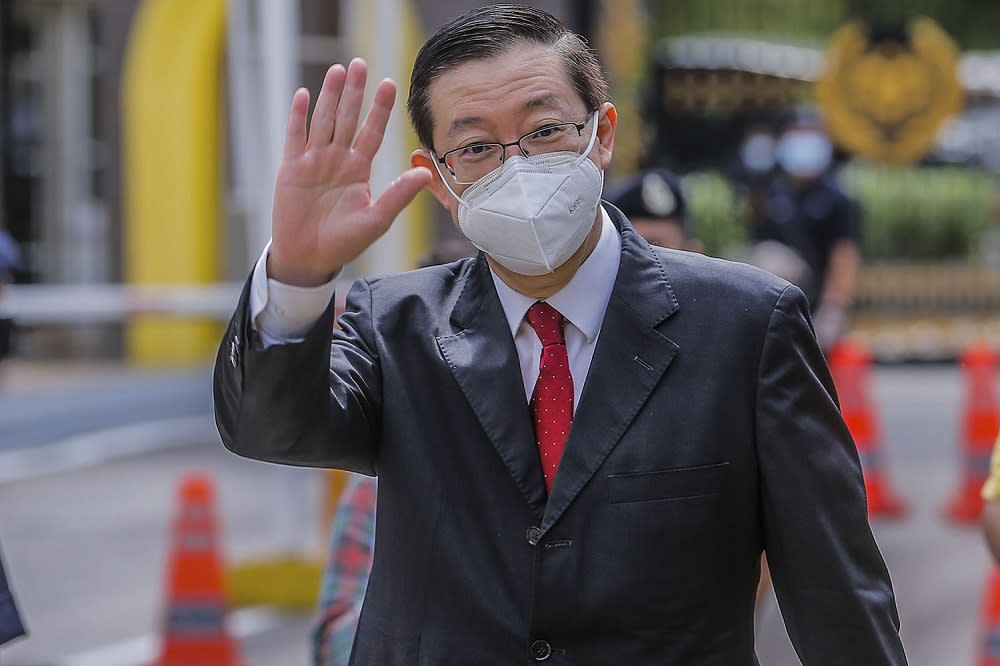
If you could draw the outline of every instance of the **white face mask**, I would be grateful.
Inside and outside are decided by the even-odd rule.
[[[507,158],[502,165],[473,183],[461,196],[455,193],[438,166],[443,183],[459,202],[459,226],[464,235],[477,247],[506,268],[521,275],[534,276],[553,272],[564,263],[580,248],[593,226],[603,186],[603,172],[587,157],[596,142],[598,114],[595,110],[591,138],[583,154],[562,151],[527,157],[518,155]]]

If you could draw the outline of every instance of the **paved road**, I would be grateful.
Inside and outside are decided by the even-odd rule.
[[[1,652],[4,666],[88,664],[81,657],[111,647],[133,646],[155,630],[161,603],[165,548],[175,482],[185,469],[208,469],[217,480],[224,518],[225,548],[231,561],[274,549],[271,505],[281,486],[279,468],[230,456],[214,441],[126,458],[21,482],[0,483],[0,540],[34,637]],[[905,643],[913,666],[959,666],[973,664],[981,589],[989,562],[977,529],[952,527],[940,518],[940,511],[957,481],[958,465],[956,436],[962,395],[961,377],[952,366],[882,367],[877,374],[874,394],[881,409],[885,447],[893,483],[915,505],[911,517],[902,523],[876,523],[876,535],[891,570],[898,595]],[[307,664],[307,617],[265,615],[245,617],[243,646],[246,659],[258,666]],[[764,666],[798,665],[773,601],[759,620],[759,657]],[[89,666],[114,666],[131,662],[106,660]]]
[[[142,455],[42,478],[0,485],[0,543],[32,634],[30,638],[2,651],[4,666],[30,665],[121,666],[142,663],[127,656],[143,653],[135,645],[156,632],[163,603],[163,581],[176,482],[187,470],[206,470],[215,478],[221,511],[225,553],[230,562],[274,551],[275,531],[270,529],[271,499],[277,490],[275,466],[239,459],[212,441],[201,445]],[[246,659],[257,666],[307,664],[307,616],[258,615],[250,619],[251,631],[244,639]],[[306,476],[315,473],[308,470],[295,470]]]
[[[211,414],[211,370],[200,369],[111,375],[86,383],[86,390],[70,385],[44,392],[45,400],[40,400],[38,391],[17,392],[10,394],[0,393],[0,454],[17,448],[27,449],[69,437],[78,437],[86,433],[153,421],[177,421]]]

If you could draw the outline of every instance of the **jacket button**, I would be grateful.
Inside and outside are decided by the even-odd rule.
[[[530,646],[530,651],[531,655],[535,661],[544,661],[548,659],[552,653],[551,645],[546,640],[534,640]]]
[[[527,529],[526,534],[526,538],[528,542],[531,546],[536,546],[540,541],[542,532],[539,527],[533,526]]]

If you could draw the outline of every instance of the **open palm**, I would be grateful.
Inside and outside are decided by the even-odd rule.
[[[267,274],[281,282],[301,286],[314,286],[327,281],[343,266],[357,257],[388,229],[397,215],[431,179],[431,173],[425,168],[410,169],[397,178],[377,199],[373,199],[369,183],[372,162],[383,140],[396,92],[395,84],[387,78],[378,85],[370,111],[359,129],[359,121],[368,68],[362,59],[354,59],[346,70],[342,65],[335,65],[328,70],[307,131],[309,92],[300,88],[293,97],[283,158],[276,178],[272,222],[272,241]]]

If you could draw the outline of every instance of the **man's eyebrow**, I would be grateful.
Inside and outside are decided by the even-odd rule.
[[[468,116],[470,117],[465,117],[454,120],[448,130],[447,135],[450,136],[454,134],[458,131],[467,127],[479,125],[482,121],[482,118],[478,116]]]
[[[530,100],[523,105],[522,110],[527,111],[531,111],[540,108],[562,109],[562,106],[558,98],[551,94],[547,94]],[[481,116],[469,116],[456,119],[451,124],[446,134],[450,136],[462,129],[472,126],[476,126],[484,122]]]
[[[554,95],[548,94],[528,101],[523,107],[523,110],[528,111],[540,108],[562,109],[561,103]]]

